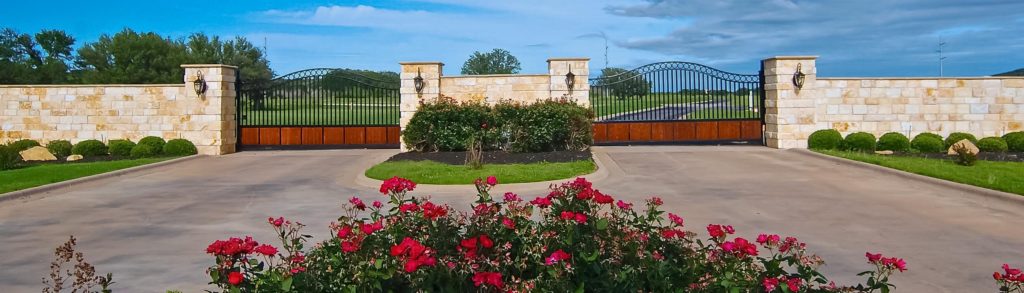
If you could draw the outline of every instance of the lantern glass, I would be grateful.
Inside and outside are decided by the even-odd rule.
[[[424,80],[421,75],[421,73],[418,69],[417,75],[414,79],[414,84],[416,92],[418,93],[422,92],[422,91],[425,86]]]
[[[201,96],[205,91],[206,89],[206,85],[205,81],[201,72],[197,72],[197,74],[196,78],[193,82],[194,90],[196,92],[197,96]]]

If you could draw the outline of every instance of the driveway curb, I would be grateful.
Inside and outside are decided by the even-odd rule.
[[[1001,191],[984,188],[926,176],[887,167],[829,155],[819,153],[804,149],[789,149],[788,151],[806,156],[827,160],[841,164],[880,172],[926,183],[940,185],[966,192],[982,195],[989,198],[1002,201],[1013,204],[1024,205],[1024,196]]]
[[[614,171],[617,167],[607,153],[597,150],[592,149],[592,158],[595,163],[596,170],[592,173],[574,176],[577,177],[583,177],[592,182],[597,183],[609,177],[609,173]],[[354,181],[357,185],[377,190],[384,181],[370,178],[365,175],[365,170],[385,160],[394,154],[382,154],[370,160],[365,160],[370,164],[363,166],[359,166],[363,171],[358,173]],[[475,187],[471,184],[451,185],[421,184],[417,183],[416,191],[429,192],[475,192]],[[546,189],[553,184],[559,184],[572,179],[571,178],[537,182],[500,184],[503,188],[519,190],[536,189]]]
[[[7,202],[26,198],[35,195],[48,193],[60,189],[70,188],[75,185],[128,174],[174,164],[206,156],[204,155],[192,155],[184,157],[133,167],[88,176],[59,182],[44,185],[26,189],[0,194],[0,204]]]

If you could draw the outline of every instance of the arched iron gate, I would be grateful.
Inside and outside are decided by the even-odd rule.
[[[361,74],[354,70],[321,68],[299,71],[267,81],[251,81],[241,80],[238,84],[238,96],[237,100],[239,135],[239,145],[241,149],[325,148],[368,147],[397,148],[399,143],[399,79],[397,75],[386,80]]]
[[[727,72],[699,64],[687,62],[661,62],[645,65],[632,70],[604,69],[599,77],[590,79],[590,104],[595,113],[594,142],[601,145],[660,143],[762,143],[764,106],[763,74],[739,74]]]

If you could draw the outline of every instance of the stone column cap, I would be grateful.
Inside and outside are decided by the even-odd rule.
[[[564,57],[560,58],[551,58],[547,59],[547,62],[558,61],[588,61],[591,59],[588,57]]]
[[[222,64],[183,64],[179,66],[182,68],[212,68],[210,67],[218,68],[216,67],[223,68],[227,68],[236,69],[239,67],[235,66]]]
[[[445,64],[439,61],[408,61],[406,62],[399,62],[400,65],[432,65],[436,64],[443,65]]]
[[[809,60],[807,59],[813,60],[818,58],[819,56],[808,55],[806,56],[776,56],[765,59],[766,60]]]

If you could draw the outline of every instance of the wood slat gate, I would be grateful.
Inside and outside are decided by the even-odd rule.
[[[299,71],[268,81],[243,81],[239,83],[237,101],[240,149],[352,148],[399,148],[399,79],[397,74],[378,73],[373,77],[367,76],[365,71],[323,68]]]
[[[662,62],[645,65],[632,70],[605,68],[599,77],[591,79],[590,103],[596,117],[594,125],[594,144],[601,145],[652,144],[721,144],[730,143],[763,144],[763,124],[764,106],[763,79],[761,74],[749,75],[730,73],[699,64],[686,62]]]

